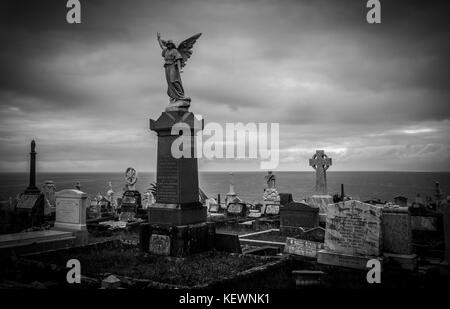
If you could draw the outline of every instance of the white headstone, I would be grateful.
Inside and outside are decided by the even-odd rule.
[[[63,190],[56,193],[56,215],[54,228],[58,230],[81,231],[86,230],[86,218],[87,198],[87,194],[81,191],[73,189],[66,189],[68,190]]]

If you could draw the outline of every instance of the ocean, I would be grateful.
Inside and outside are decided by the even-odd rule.
[[[441,190],[444,195],[450,195],[450,172],[444,172],[438,173],[434,172],[327,172],[328,190],[330,194],[339,193],[341,182],[345,187],[345,193],[355,199],[362,200],[378,198],[384,201],[392,201],[393,197],[400,195],[406,196],[411,202],[419,192],[422,197],[434,195],[436,180],[440,183]],[[105,195],[110,181],[116,194],[121,194],[125,184],[124,173],[37,173],[37,185],[40,189],[46,180],[53,180],[58,190],[74,188],[75,183],[80,182],[83,190],[93,197],[99,192]],[[300,200],[314,193],[315,177],[315,172],[275,172],[276,178],[276,185],[279,193],[292,193],[295,200]],[[234,184],[235,192],[244,200],[251,203],[260,202],[262,198],[263,190],[266,184],[264,178],[266,172],[234,172]],[[199,185],[208,197],[216,197],[220,193],[223,199],[229,188],[230,176],[228,172],[199,172]],[[15,196],[24,190],[28,184],[28,173],[0,173],[0,200]],[[136,188],[143,193],[155,179],[155,173],[139,173]]]

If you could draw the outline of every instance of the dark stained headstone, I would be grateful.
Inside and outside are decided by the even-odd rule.
[[[407,207],[399,207],[397,208],[383,208],[383,218],[382,222],[383,230],[383,251],[385,252],[397,254],[412,254],[412,236],[411,217]]]
[[[299,228],[313,228],[319,226],[319,208],[310,206],[304,203],[294,201],[285,206],[280,208],[280,229],[282,233],[292,234]]]
[[[128,190],[124,192],[122,199],[121,210],[120,219],[124,221],[131,220],[133,220],[138,210],[141,206],[141,195],[139,191],[135,190]]]
[[[394,198],[394,204],[395,204],[401,207],[406,207],[407,205],[407,201],[408,199],[406,197],[402,196],[397,196],[395,197]]]
[[[293,198],[291,193],[279,193],[280,199],[280,205],[283,206],[287,205],[288,204],[293,201]]]
[[[219,251],[222,251],[234,253],[242,253],[242,251],[240,243],[238,234],[233,233],[217,232],[215,235],[215,249]]]

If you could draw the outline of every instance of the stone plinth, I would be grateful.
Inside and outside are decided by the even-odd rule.
[[[163,112],[156,121],[150,119],[150,129],[156,132],[158,136],[157,163],[157,181],[156,203],[148,207],[149,223],[142,227],[140,241],[142,249],[153,254],[172,256],[184,256],[212,249],[214,245],[215,223],[206,223],[207,217],[207,208],[203,206],[199,200],[198,171],[194,137],[197,132],[203,129],[203,121],[198,120],[193,113],[181,110]]]
[[[312,196],[308,198],[307,203],[311,206],[320,208],[319,209],[319,213],[324,214],[326,213],[327,207],[330,204],[334,204],[333,197],[329,195],[312,195]]]
[[[164,225],[160,226],[155,224],[145,224],[141,225],[140,238],[140,244],[143,251],[158,255],[174,256],[181,257],[200,252],[213,249],[214,248],[215,230],[215,224],[208,222],[182,226],[170,226]]]
[[[196,132],[203,129],[203,121],[198,120],[193,113],[181,111],[172,111],[168,112],[163,112],[156,121],[150,119],[150,129],[158,133],[157,173],[157,186],[156,203],[149,208],[149,223],[155,224],[182,225],[201,223],[206,221],[207,214],[207,210],[199,201],[198,174],[197,159],[194,152],[194,137]],[[188,156],[176,158],[177,154],[172,154],[172,145],[179,145],[181,140],[184,140],[182,152]]]

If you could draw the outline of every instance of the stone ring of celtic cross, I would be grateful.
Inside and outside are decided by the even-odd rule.
[[[126,177],[126,181],[130,184],[132,184],[136,183],[137,179],[136,175],[136,171],[135,169],[130,167],[130,168],[127,169],[125,175],[126,173],[125,179]]]

